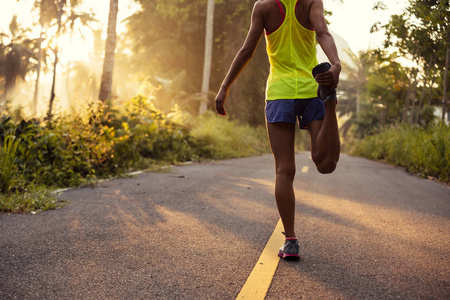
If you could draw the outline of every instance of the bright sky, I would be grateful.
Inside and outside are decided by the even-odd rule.
[[[19,2],[16,0],[0,0],[0,29],[5,30],[14,14],[18,15],[19,20],[21,24],[26,25],[32,24],[32,18],[30,18],[31,10],[33,6],[34,0],[20,0]],[[107,24],[109,9],[109,0],[102,0],[88,1],[84,0],[83,6],[87,12],[90,8],[94,11],[96,19],[98,19],[102,24]],[[138,6],[131,0],[120,0],[119,3],[119,17],[118,15],[119,22],[129,16]]]
[[[337,34],[344,38],[349,44],[352,51],[357,52],[357,51],[377,48],[381,46],[384,40],[384,36],[382,32],[378,33],[370,34],[370,30],[373,25],[378,22],[385,24],[390,20],[390,15],[399,14],[406,8],[408,1],[404,0],[386,0],[382,1],[387,5],[387,10],[383,11],[372,11],[374,4],[382,0],[343,0],[344,3],[340,3],[339,0],[323,0],[325,8],[334,13],[330,19],[331,25],[328,27]]]
[[[349,44],[352,50],[356,51],[379,47],[384,39],[384,37],[381,33],[375,34],[370,34],[369,31],[373,24],[379,21],[386,23],[389,19],[390,15],[400,13],[407,6],[407,1],[403,0],[383,0],[389,9],[385,11],[372,11],[374,4],[380,0],[344,0],[344,3],[340,3],[339,0],[324,0],[325,7],[334,13],[330,20],[331,22],[330,29],[345,39]],[[9,22],[14,14],[18,14],[19,22],[25,26],[31,26],[33,21],[30,13],[34,0],[21,0],[18,4],[16,0],[0,0],[0,31],[7,31]],[[109,0],[97,0],[93,1],[85,1],[84,7],[93,9],[97,19],[104,24],[104,30],[106,30],[109,8]],[[137,5],[131,0],[119,0],[119,22],[126,18],[137,9]],[[83,58],[82,47],[78,47],[78,49],[69,54]],[[123,25],[119,24],[119,32],[125,30]],[[76,45],[87,42],[77,41]],[[88,44],[84,48],[89,48]]]
[[[9,32],[8,26],[14,14],[18,16],[18,22],[24,27],[32,27],[37,18],[36,13],[32,11],[34,0],[20,0],[19,4],[17,0],[0,0],[0,32]],[[72,42],[67,36],[60,41],[60,47],[63,51],[61,54],[63,61],[65,57],[70,57],[71,60],[82,60],[87,59],[89,50],[93,47],[93,36],[87,29],[83,33],[85,36],[84,40],[81,36],[74,35]],[[104,38],[106,38],[106,33],[109,10],[109,0],[97,0],[93,1],[84,1],[82,8],[87,12],[91,10],[95,13],[94,18],[98,20],[99,24],[94,26],[103,28]],[[126,31],[125,26],[121,22],[137,10],[139,6],[134,1],[128,0],[119,0],[119,7],[118,24],[117,28],[119,33]],[[39,31],[35,28],[37,38]],[[77,45],[77,47],[72,47],[72,45]]]

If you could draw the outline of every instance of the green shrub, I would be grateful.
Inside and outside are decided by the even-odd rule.
[[[114,108],[111,104],[95,103],[86,107],[84,114],[55,118],[50,124],[36,120],[23,121],[16,125],[9,116],[0,119],[0,142],[1,166],[0,189],[9,192],[1,197],[0,211],[30,210],[54,208],[57,202],[44,187],[72,187],[95,181],[98,177],[105,178],[122,174],[137,169],[145,169],[154,164],[239,157],[257,155],[270,152],[265,127],[255,128],[218,116],[211,112],[195,118],[183,113],[176,108],[167,116],[157,109],[148,99],[138,96],[126,102],[121,109]]]
[[[111,116],[113,120],[121,119],[121,123],[115,122],[110,122],[116,131],[116,138],[114,152],[126,158],[126,162],[124,166],[131,167],[154,161],[161,161],[169,163],[173,163],[199,159],[199,150],[203,145],[191,136],[186,125],[177,122],[179,112],[174,111],[170,115],[166,116],[160,111],[147,99],[141,96],[137,96],[129,101],[126,106],[125,111],[121,114],[117,112]],[[124,162],[116,162],[120,164]]]
[[[223,159],[259,155],[270,152],[266,131],[263,127],[255,128],[248,125],[243,125],[235,121],[217,115],[212,112],[208,112],[203,115],[190,120],[191,130],[191,135],[203,142],[208,153],[213,159]]]
[[[431,125],[427,127],[418,127],[406,125],[399,125],[387,127],[376,134],[354,142],[350,152],[352,154],[370,158],[368,159],[383,160],[392,164],[405,167],[410,172],[423,174],[423,176],[431,176],[445,182],[450,182],[450,127],[443,123]]]
[[[74,186],[95,181],[97,177],[105,177],[121,174],[133,169],[145,169],[155,162],[175,163],[184,161],[204,159],[212,157],[204,143],[191,135],[186,125],[178,123],[174,119],[179,119],[179,115],[175,112],[169,117],[160,112],[146,98],[139,96],[128,101],[122,111],[116,110],[109,105],[98,103],[90,105],[86,110],[86,114],[52,120],[51,125],[34,121],[22,122],[24,126],[19,126],[22,136],[19,143],[15,143],[16,155],[10,155],[11,164],[16,172],[22,174],[26,182],[33,182],[39,185],[59,187],[67,187]],[[10,118],[5,118],[0,125],[0,135],[14,126]],[[6,164],[7,160],[1,160]]]

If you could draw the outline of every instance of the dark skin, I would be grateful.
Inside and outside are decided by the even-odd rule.
[[[295,207],[295,197],[293,187],[293,182],[295,174],[295,151],[294,147],[295,133],[295,124],[284,122],[272,123],[266,122],[270,144],[275,160],[276,177],[275,188],[275,196],[279,212],[284,226],[286,237],[295,237],[294,223]],[[252,14],[251,25],[246,39],[231,65],[230,69],[223,82],[215,100],[216,111],[221,115],[226,115],[224,105],[231,85],[251,59],[264,32],[271,32],[281,24],[282,16],[276,0],[260,0],[255,3]],[[329,31],[324,16],[324,9],[322,0],[301,0],[296,7],[296,18],[302,26],[316,32],[316,38],[327,56],[332,66],[329,71],[316,75],[315,80],[322,86],[337,87],[339,82],[339,75],[341,71],[341,66],[334,40]],[[325,118],[321,120],[315,120],[307,124],[311,140],[311,156],[319,172],[325,174],[331,173],[335,170],[340,154],[340,142],[336,114],[336,101],[328,101],[325,106]]]
[[[252,58],[258,44],[265,30],[269,32],[278,27],[282,19],[277,3],[273,0],[260,0],[255,3],[252,14],[251,25],[245,41],[242,47],[238,52],[232,64],[228,73],[223,82],[215,100],[215,105],[217,112],[221,115],[226,115],[224,105],[231,85]],[[339,75],[341,70],[341,66],[334,40],[329,31],[324,16],[324,9],[322,0],[304,0],[297,7],[296,14],[299,21],[304,27],[315,30],[317,40],[327,56],[332,66],[330,70],[315,77],[316,81],[323,86],[337,87],[339,82]]]

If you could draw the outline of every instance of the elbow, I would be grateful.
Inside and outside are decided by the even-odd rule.
[[[250,48],[244,47],[240,49],[239,54],[242,58],[246,61],[250,60],[253,56],[255,51],[253,51],[255,50]]]
[[[333,39],[332,35],[331,34],[328,30],[322,30],[320,31],[316,31],[316,37],[317,41],[320,41],[318,42],[328,39]]]

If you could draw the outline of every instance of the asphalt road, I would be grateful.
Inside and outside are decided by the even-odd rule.
[[[70,201],[69,205],[57,210],[30,215],[0,215],[0,299],[235,299],[262,252],[278,221],[278,216],[273,195],[274,168],[272,155],[258,157],[174,167],[168,173],[145,173],[133,178],[118,179],[102,183],[96,187],[71,190],[63,193],[60,198]],[[296,226],[301,245],[301,260],[297,262],[280,261],[265,299],[450,299],[450,189],[442,184],[408,175],[402,170],[363,159],[343,155],[337,171],[331,175],[320,175],[314,168],[308,153],[298,153],[297,158],[297,173],[295,188],[297,197]]]

